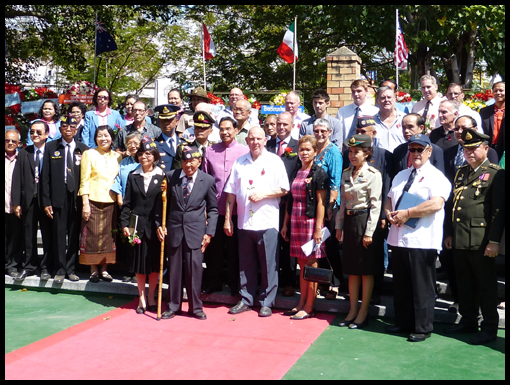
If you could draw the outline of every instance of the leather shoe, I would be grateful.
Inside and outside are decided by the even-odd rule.
[[[302,320],[310,318],[312,318],[312,314],[311,313],[307,313],[303,310],[290,317],[290,319],[295,320]]]
[[[367,315],[365,319],[365,320],[360,323],[356,323],[354,322],[347,327],[350,329],[362,329],[369,325],[369,316]]]
[[[199,312],[193,314],[193,317],[199,320],[206,320],[207,318],[206,314],[203,311],[199,311]]]
[[[341,324],[337,325],[340,327],[347,327],[354,323],[354,319],[352,320],[345,320],[339,323]]]
[[[261,308],[259,312],[259,317],[268,317],[272,315],[272,310],[268,307],[261,307]]]
[[[54,279],[54,283],[61,284],[64,282],[65,276],[66,275],[55,275]]]
[[[489,333],[485,331],[481,331],[478,333],[472,338],[471,343],[473,345],[484,345],[492,342],[496,340],[497,338],[497,334]]]
[[[76,282],[80,280],[80,278],[75,274],[73,273],[68,275],[68,279],[73,282]]]
[[[398,326],[386,326],[385,331],[387,332],[385,333],[393,334],[406,333],[410,331],[410,329],[403,328]]]
[[[161,316],[162,319],[171,319],[175,317],[176,315],[176,313],[170,310],[166,310]]]
[[[422,342],[431,337],[431,333],[411,333],[407,341],[412,342]]]
[[[239,314],[252,309],[246,304],[242,301],[241,301],[233,307],[231,309],[230,307],[229,313],[232,314]]]
[[[22,281],[30,275],[26,270],[22,270],[17,277],[14,278],[15,281]]]
[[[7,273],[10,277],[15,278],[17,278],[19,275],[18,271],[14,268],[10,269],[9,269]]]
[[[286,316],[293,316],[299,312],[299,310],[298,310],[294,308],[295,309],[288,310],[283,312],[283,315]]]
[[[146,310],[147,309],[139,306],[138,306],[136,310],[136,313],[139,314],[144,314]]]
[[[444,329],[445,334],[458,334],[477,333],[478,331],[478,327],[473,325],[474,326],[470,326],[460,323],[458,324]]]
[[[50,279],[51,279],[51,275],[46,271],[42,271],[41,274],[40,279],[44,281],[46,281]]]

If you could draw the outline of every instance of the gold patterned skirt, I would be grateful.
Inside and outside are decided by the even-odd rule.
[[[116,216],[116,203],[103,203],[90,201],[91,214],[88,223],[82,219],[79,263],[85,265],[116,264],[116,253],[115,236],[112,232],[113,226],[117,223]]]

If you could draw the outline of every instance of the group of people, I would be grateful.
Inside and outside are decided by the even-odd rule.
[[[475,111],[461,111],[462,87],[452,83],[444,100],[438,97],[436,79],[427,75],[420,80],[424,99],[408,114],[397,110],[394,82],[381,83],[374,106],[367,102],[368,85],[359,79],[350,85],[354,103],[340,109],[335,119],[327,113],[331,100],[324,89],[313,94],[314,116],[299,113],[300,97],[293,91],[286,96],[286,112],[266,119],[262,128],[240,89],[231,90],[228,107],[215,119],[209,110],[207,93],[199,87],[190,93],[191,111],[181,110],[182,93],[172,89],[167,105],[158,106],[159,128],[148,121],[146,103],[132,98],[127,119],[113,113],[109,91],[101,88],[94,97],[96,109],[86,113],[82,133],[77,115],[64,116],[52,130],[43,109],[41,119],[30,123],[31,144],[17,152],[21,139],[17,131],[6,131],[6,273],[20,281],[40,270],[42,279],[77,280],[75,264],[91,265],[90,282],[113,280],[107,269],[123,255],[137,280],[140,297],[137,313],[157,310],[154,296],[160,265],[160,249],[163,242],[168,285],[167,307],[161,318],[170,319],[182,313],[183,286],[188,296],[190,317],[207,319],[199,294],[222,290],[224,282],[241,300],[228,311],[235,315],[259,306],[259,317],[271,316],[279,285],[289,297],[299,286],[300,298],[296,306],[285,314],[298,321],[312,317],[319,284],[304,278],[307,268],[327,268],[333,271],[331,285],[325,288],[327,298],[334,299],[347,274],[350,310],[341,326],[362,330],[369,322],[369,303],[379,292],[390,246],[395,293],[395,326],[387,328],[390,333],[410,332],[409,341],[419,342],[431,337],[435,298],[435,263],[438,253],[448,270],[452,290],[463,321],[446,331],[452,333],[476,333],[472,343],[483,344],[496,339],[498,323],[498,296],[494,263],[504,231],[504,170],[496,164],[504,157],[505,105],[504,81],[494,85],[495,105],[482,110],[478,120]],[[36,233],[38,223],[42,231],[44,254],[42,260],[37,256]],[[477,320],[480,303],[484,319],[479,332]],[[116,234],[128,240],[133,246],[116,242]],[[425,134],[429,125],[438,126],[429,135]],[[310,250],[303,246],[313,240]]]

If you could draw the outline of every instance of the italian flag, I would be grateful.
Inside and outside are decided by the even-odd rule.
[[[295,59],[297,60],[298,56],[298,48],[296,40],[295,53],[293,47],[294,43],[295,29],[295,24],[294,22],[286,32],[282,43],[277,51],[281,58],[288,63],[294,63]]]

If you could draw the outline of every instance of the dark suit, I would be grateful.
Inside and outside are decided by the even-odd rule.
[[[498,142],[494,145],[492,144],[494,131],[494,123],[495,105],[491,105],[480,110],[480,114],[482,121],[482,127],[485,134],[491,137],[490,144],[496,151],[498,155],[498,159],[501,159],[503,154],[505,151],[505,118],[506,112],[503,117],[499,133]]]
[[[393,153],[393,176],[397,175],[399,172],[408,168],[407,164],[408,158],[408,143],[403,143],[396,148]],[[439,146],[432,144],[433,151],[429,161],[433,165],[444,174],[445,173],[444,160],[443,150]]]
[[[70,192],[65,182],[65,148],[62,144],[62,140],[58,140],[47,143],[43,161],[44,164],[41,183],[42,203],[43,208],[51,206],[53,210],[52,230],[53,234],[52,240],[53,256],[43,261],[41,265],[42,270],[55,270],[55,275],[73,274],[78,251],[81,219],[81,200],[77,196],[79,189],[81,173],[81,156],[89,148],[84,143],[76,142],[76,146],[73,156],[73,171],[75,183]],[[68,244],[66,253],[66,233],[68,238]]]
[[[187,205],[184,203],[182,178],[180,178],[181,170],[173,170],[166,173],[168,181],[167,197],[168,201],[167,216],[167,228],[168,234],[165,240],[165,255],[168,259],[169,269],[168,310],[175,312],[181,312],[182,296],[182,277],[183,259],[185,267],[185,285],[189,302],[189,313],[193,314],[202,311],[202,303],[200,299],[201,285],[203,270],[202,264],[204,256],[201,250],[204,234],[214,236],[218,217],[218,212],[214,178],[198,170],[196,178]],[[156,209],[155,223],[157,227],[161,226],[162,220],[161,202]]]
[[[476,327],[480,306],[483,314],[482,330],[495,336],[499,325],[497,279],[495,269],[495,258],[484,257],[485,250],[489,242],[499,243],[502,237],[505,221],[505,171],[498,166],[486,160],[475,172],[469,165],[460,168],[455,178],[454,184],[452,225],[450,235],[453,235],[454,262],[457,275],[459,294],[459,311],[462,316],[462,323],[469,327]]]
[[[34,155],[37,150],[33,144],[19,151],[15,169],[14,170],[12,188],[12,203],[16,206],[21,206],[22,213],[24,248],[25,253],[22,263],[22,268],[29,273],[33,273],[38,268],[41,261],[39,260],[37,246],[37,232],[38,224],[40,224],[43,242],[43,260],[47,260],[49,253],[51,253],[52,238],[51,227],[52,223],[50,218],[44,212],[44,208],[41,204],[40,183],[36,184],[35,177],[35,162]],[[42,167],[39,171],[39,180],[41,179]]]
[[[296,276],[297,258],[290,258],[290,242],[285,241],[279,232],[278,238],[279,258],[279,265],[281,269],[280,277],[279,281],[282,286],[296,286]],[[281,158],[284,164],[289,181],[290,187],[298,171],[301,167],[301,162],[298,155],[298,141],[290,137],[287,148],[290,148],[292,153],[297,154],[294,156],[286,156],[285,151]],[[285,216],[285,210],[288,197],[287,195],[280,200],[280,230],[282,228]],[[273,154],[277,154],[277,139],[272,139],[267,142],[266,149]]]
[[[161,159],[158,165],[162,170],[166,172],[170,170],[175,169],[173,166],[174,160],[176,156],[176,150],[168,146],[165,139],[162,133],[155,141],[156,145],[161,158]],[[184,140],[180,138],[176,135],[174,135],[174,140],[176,140],[176,149],[180,144],[184,143]]]
[[[165,177],[164,175],[154,175],[150,182],[147,192],[145,192],[144,179],[142,175],[133,172],[129,174],[120,219],[120,224],[121,228],[129,227],[131,214],[139,216],[136,230],[141,240],[150,244],[155,244],[158,240],[156,234],[156,227],[154,220],[156,209],[156,202],[161,201],[161,184]],[[145,250],[149,251],[148,255],[139,256],[139,260],[135,260],[134,268],[134,272],[140,274],[149,274],[159,271],[159,253],[154,253],[150,255],[152,251],[157,249],[148,247]]]

